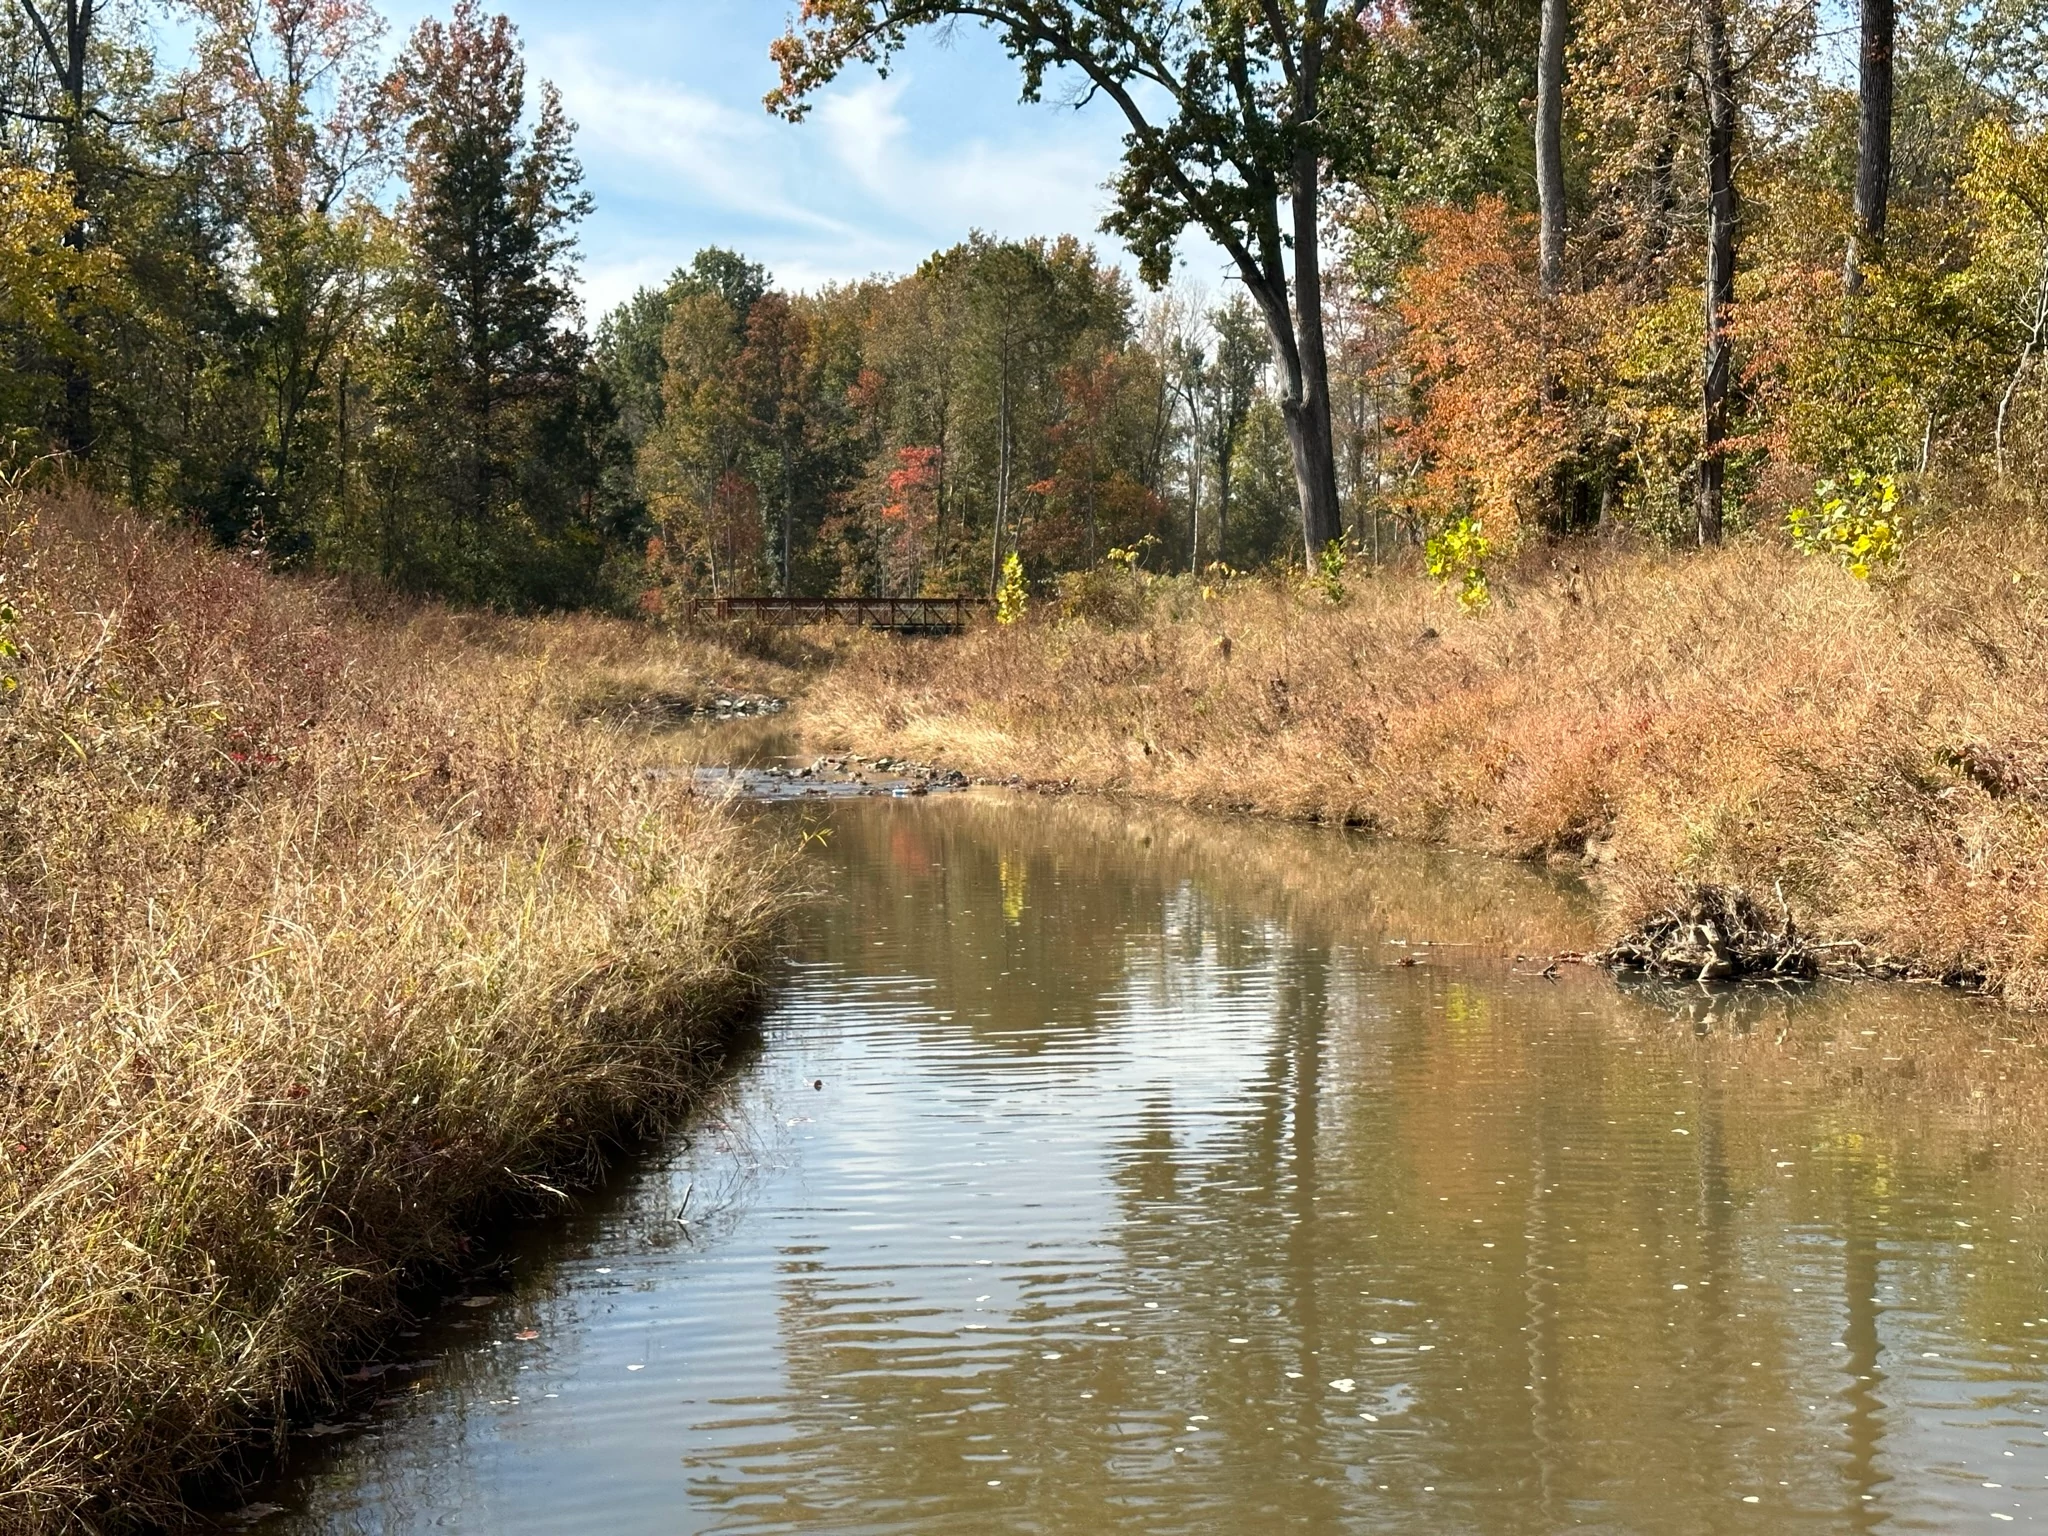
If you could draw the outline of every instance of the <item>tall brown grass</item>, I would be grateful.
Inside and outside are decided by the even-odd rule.
[[[1777,911],[1778,891],[1807,930],[1860,941],[1933,975],[1979,978],[2021,1006],[2048,1006],[2048,536],[2024,522],[1939,529],[1914,546],[1895,575],[1867,583],[1762,536],[1682,557],[1620,550],[1532,553],[1476,612],[1418,573],[1353,574],[1340,605],[1310,586],[1238,582],[1210,600],[1182,581],[1155,585],[1146,616],[1125,627],[1049,622],[980,631],[941,644],[873,642],[849,652],[805,704],[820,745],[858,744],[947,760],[985,775],[1347,823],[1469,850],[1582,863],[1599,870],[1616,927],[1667,898],[1674,881],[1741,885]]]
[[[0,1528],[17,1532],[125,1529],[175,1514],[182,1475],[212,1463],[253,1425],[273,1422],[389,1311],[407,1278],[453,1258],[488,1209],[589,1174],[610,1144],[685,1104],[759,983],[777,902],[778,868],[736,826],[635,771],[617,730],[576,718],[658,673],[669,693],[700,685],[737,661],[589,619],[524,622],[364,609],[331,589],[280,579],[72,496],[10,504],[0,558],[0,596],[13,610],[0,663],[0,1380]]]

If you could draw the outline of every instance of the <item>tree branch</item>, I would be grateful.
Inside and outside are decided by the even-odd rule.
[[[66,64],[57,46],[53,33],[32,0],[19,0],[20,7],[33,26],[41,42],[48,61],[61,86],[65,82]]]

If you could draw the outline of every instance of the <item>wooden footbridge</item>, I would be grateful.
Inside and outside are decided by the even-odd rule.
[[[749,621],[779,626],[803,626],[839,623],[909,634],[956,633],[995,606],[991,599],[958,597],[836,597],[814,598],[721,596],[692,604],[692,615],[723,621]]]

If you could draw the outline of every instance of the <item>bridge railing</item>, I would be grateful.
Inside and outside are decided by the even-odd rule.
[[[995,606],[991,599],[956,597],[840,597],[806,598],[722,596],[692,603],[691,614],[723,621],[748,620],[786,626],[838,623],[910,633],[959,631]]]

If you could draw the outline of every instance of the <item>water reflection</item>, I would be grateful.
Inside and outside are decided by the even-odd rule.
[[[1182,1532],[1943,1530],[2048,1519],[2043,1084],[2034,1037],[2000,1014],[1917,988],[1731,996],[1639,988],[1519,959],[1586,943],[1584,896],[1523,871],[1327,835],[1103,806],[973,799],[836,806],[767,1051],[723,1110],[534,1249],[512,1301],[454,1324],[444,1363],[367,1435],[311,1461],[278,1498],[292,1532]]]

